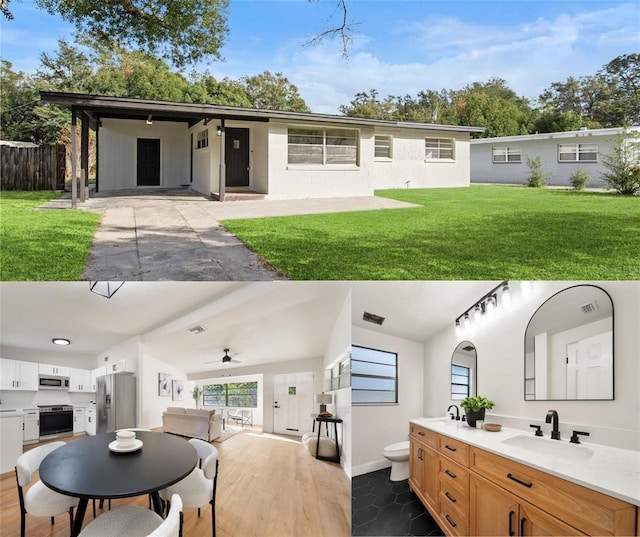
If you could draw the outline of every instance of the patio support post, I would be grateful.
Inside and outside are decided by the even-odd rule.
[[[77,114],[76,109],[72,107],[71,112],[71,165],[72,187],[72,207],[74,210],[77,206],[77,166],[76,162],[77,156],[77,136],[76,132],[77,118]]]
[[[226,179],[226,160],[225,127],[225,120],[221,118],[220,152],[220,161],[219,184],[219,201],[223,203],[225,195]]]
[[[81,118],[81,197],[80,195],[82,203],[87,200],[89,196],[88,193],[89,190],[88,185],[88,176],[89,172],[88,168],[89,164],[89,125],[90,119],[87,113],[82,113]]]

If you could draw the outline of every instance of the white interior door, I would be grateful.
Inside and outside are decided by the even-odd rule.
[[[310,429],[312,422],[311,415],[313,411],[313,373],[309,372],[274,375],[274,433],[301,436]]]
[[[567,346],[567,395],[569,399],[608,399],[612,397],[612,356],[608,349],[612,349],[612,335],[610,331],[595,336],[589,337]]]

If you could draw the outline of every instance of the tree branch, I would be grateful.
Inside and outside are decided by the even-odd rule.
[[[339,36],[342,42],[342,49],[341,54],[344,59],[348,59],[348,49],[352,39],[348,34],[353,31],[353,29],[359,22],[348,21],[348,11],[347,0],[338,0],[336,10],[329,20],[331,21],[337,12],[341,11],[342,15],[342,20],[339,25],[329,28],[305,42],[303,46],[316,45],[322,42],[325,38]],[[317,0],[308,0],[308,2],[319,1]]]

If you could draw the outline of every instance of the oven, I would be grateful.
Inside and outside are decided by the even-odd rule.
[[[73,407],[68,405],[60,405],[56,406],[39,406],[40,428],[39,432],[40,440],[45,440],[69,436],[73,436]]]

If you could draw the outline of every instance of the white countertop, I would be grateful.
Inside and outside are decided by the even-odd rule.
[[[630,503],[640,507],[640,452],[601,445],[581,441],[580,446],[573,446],[567,439],[553,440],[546,436],[541,438],[535,437],[533,432],[503,427],[500,432],[489,432],[484,430],[471,428],[464,422],[444,419],[417,418],[409,421],[415,424],[531,467]],[[555,456],[544,452],[546,443],[556,443],[561,442],[567,445],[567,449],[584,447],[591,451],[589,458],[580,460]],[[503,443],[504,441],[517,436],[530,436],[540,443],[541,448],[540,453]]]
[[[11,409],[0,409],[0,418],[14,417],[19,416],[23,416],[24,414],[22,410],[17,408]]]

